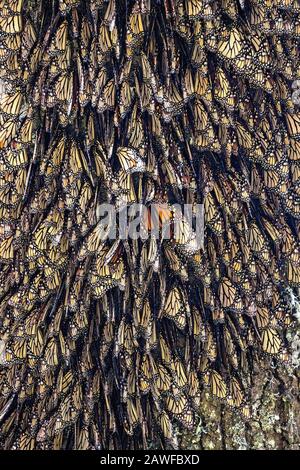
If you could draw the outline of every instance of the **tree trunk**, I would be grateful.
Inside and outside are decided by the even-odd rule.
[[[181,441],[181,447],[186,449],[203,450],[298,450],[300,446],[300,398],[299,389],[300,371],[299,367],[300,329],[292,331],[290,335],[292,361],[286,365],[281,364],[270,368],[270,363],[265,361],[264,367],[256,368],[253,375],[251,392],[252,410],[251,418],[247,421],[237,412],[228,408],[221,402],[216,400],[206,391],[202,391],[201,409],[199,416],[199,423],[195,433],[183,434]]]

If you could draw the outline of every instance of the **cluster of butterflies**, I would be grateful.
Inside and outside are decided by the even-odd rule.
[[[201,408],[201,399],[206,390],[249,420],[252,406],[248,398],[254,361],[269,359],[271,364],[290,360],[285,332],[294,321],[284,295],[287,286],[296,292],[300,283],[299,223],[300,219],[300,112],[292,98],[292,82],[300,78],[300,3],[296,0],[53,0],[0,0],[0,80],[3,90],[0,99],[0,439],[2,449],[62,449],[145,448],[158,438],[162,447],[177,447],[175,425],[193,429]],[[177,216],[172,204],[204,205],[205,236],[203,248],[196,245],[191,225],[184,218],[170,240],[153,238],[108,240],[103,237],[104,226],[99,215],[102,203],[113,204],[119,217],[123,208],[138,202],[149,208],[143,227],[149,233],[153,224],[150,206],[156,204],[159,228],[174,227]]]

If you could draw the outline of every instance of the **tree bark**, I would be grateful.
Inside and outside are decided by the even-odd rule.
[[[199,424],[195,432],[182,435],[180,447],[186,449],[203,450],[300,450],[300,396],[299,391],[300,369],[300,329],[294,329],[290,333],[291,361],[287,364],[281,364],[270,368],[270,361],[265,361],[264,367],[254,371],[252,382],[251,394],[252,410],[250,419],[246,420],[235,410],[231,410],[220,401],[213,398],[207,390],[202,392],[201,408],[199,414]]]

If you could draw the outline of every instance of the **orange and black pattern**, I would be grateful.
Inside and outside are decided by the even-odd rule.
[[[4,449],[128,449],[147,448],[150,442],[158,438],[162,447],[177,447],[174,427],[193,429],[201,408],[201,390],[208,388],[214,396],[241,413],[241,419],[251,419],[250,387],[253,364],[268,357],[271,365],[290,359],[285,333],[294,321],[285,296],[287,288],[296,292],[300,283],[299,227],[300,215],[300,112],[292,97],[294,80],[300,79],[300,1],[289,0],[0,0],[0,79],[4,89],[0,102],[0,446]],[[171,204],[205,204],[205,237],[203,249],[196,249],[187,223],[172,240],[103,240],[98,208],[105,202],[119,209],[132,203],[161,204],[160,223],[173,223]],[[150,229],[152,217],[146,217],[145,228]]]

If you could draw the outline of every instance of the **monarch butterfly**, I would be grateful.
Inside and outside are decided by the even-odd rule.
[[[21,39],[19,35],[15,35],[13,36],[8,36],[5,40],[5,44],[8,50],[9,49],[11,51],[18,51],[21,45]],[[6,51],[0,51],[3,53],[8,52]]]
[[[180,255],[176,253],[176,252],[172,246],[165,245],[164,248],[164,253],[168,262],[168,264],[171,270],[172,270],[183,279],[187,280],[188,278],[188,274],[186,268],[186,264]]]
[[[55,38],[54,36],[55,49],[60,52],[61,52],[65,51],[67,44],[68,25],[68,21],[63,21],[56,31]],[[51,47],[50,50],[51,52]]]
[[[191,319],[193,327],[193,334],[196,340],[200,340],[202,335],[202,320],[200,312],[194,305],[193,308],[191,310]]]
[[[2,260],[2,262],[7,262],[13,260],[14,254],[14,247],[13,243],[14,241],[14,237],[12,236],[10,237],[5,239],[1,241],[0,242],[0,260]]]
[[[265,307],[258,307],[257,310],[256,320],[258,327],[262,329],[263,328],[269,325],[271,318],[269,310]]]
[[[51,368],[52,365],[52,367],[57,365],[59,360],[58,351],[58,346],[56,338],[52,337],[47,343],[45,350],[45,359],[47,363]]]
[[[204,76],[198,71],[195,73],[194,84],[195,95],[210,102],[212,101],[212,95],[211,84],[209,81],[208,77],[204,75]]]
[[[220,282],[218,292],[221,304],[224,308],[233,306],[235,298],[236,298],[236,289],[235,287],[230,280],[230,279],[224,277]]]
[[[166,239],[171,233],[171,223],[173,216],[171,208],[167,204],[161,203],[157,204],[153,204],[149,207],[144,210],[142,214],[142,223],[143,227],[146,231],[150,231],[156,233],[162,229]]]
[[[188,220],[182,216],[180,214],[179,217],[175,215],[173,222],[173,231],[174,235],[173,236],[175,242],[181,245],[188,245],[192,238],[192,228]]]
[[[138,425],[139,421],[139,417],[138,410],[136,406],[133,401],[134,400],[128,399],[127,404],[127,410],[129,422],[131,427],[133,427],[133,428]]]
[[[144,83],[150,86],[151,84],[151,89],[156,92],[157,91],[157,87],[149,60],[146,55],[143,51],[141,51],[140,56],[140,63],[143,81],[143,83]],[[125,68],[126,73],[125,77],[128,78],[128,76],[130,69],[132,65],[132,59],[128,61],[126,69]],[[135,74],[135,83],[139,83],[137,74]]]
[[[117,151],[117,155],[118,157],[123,170],[126,172],[142,171],[145,167],[145,164],[136,151],[130,148],[124,147],[120,147]]]
[[[299,138],[300,136],[300,116],[297,114],[292,114],[286,113],[285,116],[288,131],[290,136],[292,137]]]
[[[206,373],[205,380],[209,385],[212,394],[217,397],[223,399],[227,397],[227,388],[225,383],[221,376],[216,370],[212,369]]]
[[[89,445],[89,432],[87,428],[83,428],[83,427],[77,432],[76,433],[76,441],[75,445],[78,450],[88,450],[90,446]]]
[[[115,105],[116,95],[116,89],[115,82],[114,78],[111,78],[106,84],[103,89],[102,93],[98,102],[98,104],[97,108],[98,112],[102,112],[106,110],[113,110]]]
[[[107,25],[103,23],[100,27],[99,31],[98,42],[99,46],[99,50],[101,54],[107,54],[113,47],[113,34],[112,32]],[[99,61],[100,63],[101,61],[101,57]]]
[[[233,109],[235,104],[233,95],[232,94],[231,87],[229,82],[224,71],[220,66],[216,71],[215,77],[214,90],[214,95],[216,99],[217,100],[223,102],[229,109]]]
[[[26,433],[22,433],[20,438],[19,441],[19,445],[21,450],[33,450],[35,445],[35,440],[33,437]]]
[[[137,197],[135,187],[133,181],[132,174],[127,172],[124,170],[120,170],[117,176],[117,182],[113,184],[113,190],[117,195],[117,206],[120,207],[127,204],[133,203],[137,201]]]
[[[128,394],[133,397],[135,397],[137,392],[136,376],[135,371],[131,371],[129,374],[127,381],[128,387]]]
[[[167,297],[165,305],[162,312],[162,315],[174,321],[177,327],[181,329],[184,329],[186,325],[186,315],[187,301],[181,292],[178,287],[174,287],[169,293]]]
[[[300,273],[299,268],[290,261],[288,261],[287,266],[287,277],[288,281],[295,285],[298,285],[300,282]]]
[[[241,386],[237,379],[233,377],[230,382],[229,389],[229,394],[227,398],[227,401],[230,406],[239,407],[243,404],[244,398],[244,394]]]
[[[183,366],[183,365],[179,358],[175,358],[171,363],[170,366],[171,372],[173,375],[176,386],[180,389],[182,389],[186,387],[188,383],[188,378]]]
[[[28,156],[27,151],[26,149],[22,149],[17,151],[10,150],[6,153],[5,157],[5,161],[8,166],[12,168],[20,168],[26,166],[28,162]]]
[[[24,25],[24,30],[21,35],[22,45],[27,52],[28,56],[36,40],[36,32],[34,26],[31,22],[27,20],[25,26]],[[34,54],[35,50],[33,53]]]
[[[164,363],[168,366],[169,366],[171,361],[172,355],[168,345],[166,341],[162,335],[160,335],[159,340],[160,351],[163,363]]]
[[[88,49],[91,38],[91,27],[89,22],[87,18],[84,17],[82,20],[81,29],[80,39],[81,43],[81,51],[83,59],[87,59],[89,51]]]
[[[263,236],[260,230],[257,225],[254,222],[250,225],[249,230],[249,236],[248,234],[249,243],[253,251],[257,252],[261,252],[263,249],[265,245],[265,241]]]
[[[5,33],[10,34],[16,34],[21,32],[23,28],[23,24],[22,17],[20,14],[16,14],[16,15],[0,17],[0,32],[1,30]]]
[[[197,131],[204,132],[208,129],[210,125],[210,121],[209,116],[202,102],[198,99],[196,99],[194,105],[194,110],[195,122]]]
[[[0,104],[0,111],[5,115],[10,116],[14,116],[19,114],[23,99],[22,93],[20,91],[16,91],[16,93],[12,94],[4,95],[1,97]]]
[[[170,413],[174,415],[175,417],[180,418],[180,415],[184,415],[185,412],[187,412],[188,406],[188,402],[186,397],[184,393],[180,393],[176,388],[172,388],[174,389],[171,389],[171,393],[166,399],[166,406]]]
[[[61,419],[64,425],[73,422],[77,416],[80,409],[82,399],[82,395],[81,384],[76,384],[73,388],[72,392],[71,397],[65,397],[62,402],[61,406],[59,408],[61,415]]]
[[[167,413],[163,411],[159,416],[158,419],[158,421],[162,430],[162,432],[164,436],[167,440],[171,440],[173,437],[173,429],[170,418],[168,417]]]
[[[0,2],[0,6],[1,10],[4,10],[5,8],[9,8],[12,12],[19,13],[21,12],[23,6],[24,0],[10,0],[9,2],[6,0],[1,0]]]
[[[133,99],[133,95],[132,90],[130,84],[126,81],[125,80],[122,84],[120,92],[120,110],[121,118],[123,119],[129,110]]]
[[[32,355],[39,357],[42,351],[44,344],[44,339],[42,333],[40,329],[37,329],[36,333],[35,334],[28,342],[28,348]]]
[[[129,145],[139,151],[140,155],[144,156],[145,138],[143,127],[143,124],[140,116],[136,116],[136,110],[135,106],[131,115],[129,127],[128,132],[130,137],[129,138]]]
[[[154,379],[156,375],[156,371],[157,369],[155,364],[150,354],[145,354],[142,359],[140,369],[140,376],[139,383],[140,389],[142,393],[147,393],[149,392]]]
[[[271,327],[267,327],[262,331],[261,335],[261,339],[263,351],[269,354],[275,354],[279,353],[282,347],[282,342],[280,337],[276,329]]]
[[[172,381],[172,378],[167,369],[161,364],[159,364],[157,368],[157,370],[158,374],[157,374],[155,382],[157,387],[160,392],[169,392]]]
[[[203,13],[202,12],[203,6],[203,2],[200,0],[185,0],[185,8],[188,16],[192,18],[197,18],[199,14]]]
[[[152,312],[151,311],[151,307],[148,299],[147,299],[144,304],[143,308],[141,310],[137,309],[135,320],[136,326],[138,328],[145,334],[148,330],[149,326],[153,320]]]
[[[192,68],[188,67],[185,73],[184,78],[183,87],[184,99],[191,99],[194,95],[195,91],[194,86],[194,81],[191,69]]]
[[[127,34],[127,40],[129,44],[131,41],[131,37],[137,36],[144,33],[143,17],[142,14],[133,10],[132,14],[130,15],[129,22],[129,30]]]
[[[220,56],[226,59],[232,60],[238,57],[242,50],[244,46],[244,42],[241,36],[240,32],[237,28],[233,28],[230,30],[223,29],[221,32],[221,37],[218,43],[217,47],[217,51]]]
[[[60,75],[55,84],[55,92],[56,96],[59,101],[67,102],[69,103],[70,102],[72,98],[73,86],[73,74],[71,73],[66,73]]]

